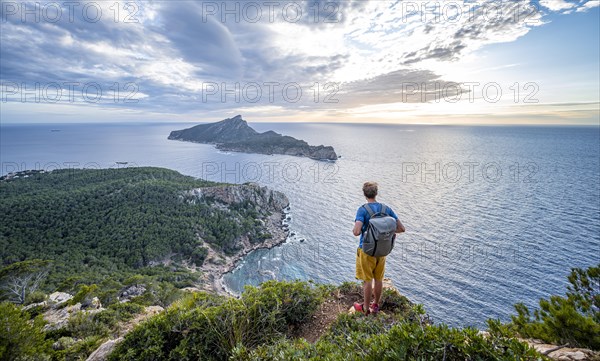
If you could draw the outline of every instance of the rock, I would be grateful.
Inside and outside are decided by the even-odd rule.
[[[289,205],[289,200],[283,193],[252,183],[241,185],[237,185],[208,187],[195,189],[187,193],[199,198],[210,198],[225,204],[230,205],[248,201],[256,205],[262,211],[273,211],[280,212]]]
[[[59,308],[55,307],[47,311],[43,314],[43,318],[48,322],[43,328],[43,332],[60,329],[65,327],[68,323],[68,321],[72,314],[81,311],[81,304],[77,303],[76,305]]]
[[[68,301],[73,298],[73,296],[67,293],[61,292],[54,292],[48,296],[48,301],[53,304],[58,305]]]
[[[552,359],[562,361],[571,361],[592,360],[596,360],[600,357],[600,353],[585,349],[580,349],[564,348],[550,353],[548,356]]]
[[[103,307],[102,306],[100,300],[99,301],[98,297],[94,297],[91,302],[91,308],[95,309],[99,309]]]
[[[42,302],[30,304],[26,306],[23,307],[23,311],[27,311],[29,310],[37,307],[46,308],[48,307],[48,302],[46,301],[42,301]]]
[[[145,307],[144,313],[147,317],[155,315],[165,310],[164,309],[164,308],[160,306],[156,305],[152,306],[149,306]]]
[[[530,339],[520,339],[518,340],[525,343],[540,353],[545,354],[551,359],[561,361],[569,361],[592,360],[600,360],[600,352],[594,351],[587,349],[561,347],[551,344],[547,344],[540,340]],[[556,349],[555,351],[549,352],[549,351]]]
[[[195,287],[186,287],[182,289],[183,291],[190,292],[201,292],[201,290],[199,288]]]
[[[90,355],[87,359],[87,361],[102,361],[106,360],[108,356],[115,348],[117,344],[123,340],[121,336],[120,338],[112,340],[107,341],[104,343]]]
[[[137,285],[137,284],[128,287],[120,293],[119,298],[129,299],[138,296],[142,295],[146,290],[146,289],[145,285]]]

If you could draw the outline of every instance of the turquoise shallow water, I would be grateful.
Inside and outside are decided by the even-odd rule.
[[[482,326],[488,317],[508,318],[514,303],[521,301],[534,306],[539,298],[564,291],[570,267],[585,267],[600,262],[600,135],[599,128],[538,127],[482,127],[303,124],[249,124],[259,131],[271,129],[317,144],[333,145],[342,158],[335,163],[320,162],[302,158],[219,152],[213,146],[166,140],[170,131],[190,126],[179,124],[58,125],[2,126],[0,137],[1,173],[32,168],[99,167],[118,167],[117,162],[129,162],[129,166],[160,166],[174,169],[186,174],[218,181],[236,182],[255,181],[286,193],[291,202],[289,226],[294,235],[281,247],[251,253],[226,279],[227,286],[235,291],[271,278],[340,283],[354,278],[354,257],[358,240],[350,234],[356,208],[362,204],[361,185],[365,180],[374,180],[380,183],[380,200],[393,207],[407,228],[387,263],[386,275],[413,301],[423,303],[435,321],[456,325]]]

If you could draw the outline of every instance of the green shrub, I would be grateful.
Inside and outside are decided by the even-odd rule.
[[[305,282],[293,282],[277,281],[271,280],[261,284],[259,288],[247,287],[241,297],[242,301],[246,304],[250,304],[254,303],[259,304],[267,309],[278,309],[285,319],[285,323],[289,325],[297,325],[301,323],[314,312],[322,301],[323,297],[319,289],[313,287]]]
[[[185,296],[185,292],[177,288],[170,282],[155,282],[148,285],[148,289],[142,295],[132,298],[130,302],[145,306],[158,305],[165,308],[184,296]]]
[[[566,344],[578,347],[583,347],[600,350],[600,264],[595,267],[591,267],[586,270],[574,268],[568,278],[571,283],[565,297],[551,296],[549,300],[543,299],[539,301],[540,309],[534,311],[533,316],[525,305],[521,303],[514,305],[518,315],[511,316],[511,328],[522,337],[540,339],[551,343]]]
[[[89,336],[82,339],[74,342],[65,350],[60,351],[56,353],[54,359],[75,360],[86,360],[90,354],[96,350],[106,339],[100,336]]]
[[[357,317],[353,314],[340,314],[332,324],[326,334],[323,336],[324,340],[332,340],[339,336],[346,336],[352,333],[356,333],[357,332],[363,335],[371,335],[385,332],[389,328],[382,320],[375,317]]]
[[[253,350],[240,346],[235,348],[231,359],[248,361],[267,360],[325,360],[338,361],[361,360],[442,360],[454,361],[475,360],[541,360],[541,356],[527,346],[513,339],[507,339],[490,337],[486,338],[478,334],[476,329],[456,329],[445,326],[427,326],[422,328],[418,324],[407,322],[395,324],[387,332],[382,325],[376,327],[377,319],[373,318],[369,321],[361,315],[341,315],[337,327],[314,344],[310,344],[303,340],[282,340],[274,344],[261,346]]]
[[[4,302],[0,304],[0,360],[48,360],[51,352],[50,345],[45,339],[42,328],[45,322],[40,315],[31,321],[28,313],[22,312],[20,308],[8,302]]]
[[[107,337],[110,333],[111,329],[116,326],[117,321],[116,319],[115,312],[111,310],[104,310],[104,311],[92,314],[83,312],[78,312],[71,316],[68,321],[67,328],[71,335],[78,338],[83,338],[93,336]]]
[[[191,256],[191,260],[197,267],[201,267],[203,264],[208,254],[208,249],[205,247],[196,247],[192,253]]]
[[[339,286],[338,287],[341,292],[345,294],[353,294],[355,293],[359,295],[362,295],[363,291],[363,285],[357,282],[351,282],[347,281],[345,282],[344,282]]]
[[[114,311],[116,320],[121,322],[130,320],[137,314],[141,313],[145,307],[138,304],[128,302],[126,303],[117,303],[109,306],[108,310]]]
[[[299,324],[315,311],[321,300],[321,290],[303,282],[281,282],[269,281],[257,288],[247,287],[240,299],[225,298],[200,292],[188,295],[177,301],[163,313],[143,323],[130,332],[110,356],[110,360],[129,360],[150,359],[173,360],[225,360],[232,354],[232,350],[246,347],[251,349],[265,343],[270,344],[282,338],[291,326]]]
[[[86,305],[90,304],[95,292],[97,291],[98,287],[95,283],[92,285],[81,285],[79,290],[71,300],[68,301],[69,305],[74,305],[81,302],[82,305]]]
[[[46,294],[44,292],[40,291],[35,291],[31,293],[29,293],[26,297],[24,305],[25,304],[26,305],[43,302],[46,298]]]

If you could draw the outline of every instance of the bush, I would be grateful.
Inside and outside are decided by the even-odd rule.
[[[307,282],[290,282],[270,280],[261,284],[260,288],[246,287],[241,300],[246,304],[257,304],[264,308],[278,310],[284,318],[287,325],[297,325],[301,323],[316,310],[323,299],[320,291],[312,287]]]
[[[28,314],[24,312],[18,307],[8,302],[0,303],[0,360],[44,360],[49,359],[50,345],[45,339],[42,329],[44,322],[41,316],[37,317],[31,322]]]
[[[351,294],[355,293],[359,295],[362,295],[363,291],[363,286],[357,282],[351,282],[347,281],[345,282],[344,282],[338,287],[341,292],[345,294]]]
[[[130,302],[145,306],[158,305],[165,308],[184,296],[185,292],[175,287],[172,283],[166,282],[156,282],[148,285],[148,289],[141,295],[133,298]]]
[[[88,306],[91,302],[94,295],[98,288],[99,287],[94,284],[89,286],[87,285],[81,285],[79,290],[71,300],[68,301],[69,305],[74,305],[78,303],[81,303],[83,307]]]
[[[88,336],[81,340],[76,341],[71,343],[67,341],[65,346],[68,346],[68,349],[57,351],[53,359],[64,360],[86,360],[90,354],[96,350],[105,340],[105,338],[98,336]]]
[[[109,306],[108,310],[115,312],[115,319],[118,321],[127,321],[133,318],[137,314],[141,313],[144,309],[144,306],[129,302],[125,303],[119,303]]]
[[[570,283],[565,297],[551,296],[549,300],[541,299],[539,303],[540,309],[534,311],[533,315],[523,303],[515,304],[516,316],[511,316],[512,321],[510,327],[517,333],[523,337],[540,339],[551,343],[566,344],[576,347],[585,347],[600,351],[600,264],[595,267],[591,267],[586,270],[574,268],[568,278]]]
[[[176,302],[163,313],[154,317],[140,325],[127,335],[110,356],[110,360],[127,360],[150,359],[173,360],[220,360],[227,359],[235,348],[254,348],[265,343],[270,344],[282,338],[291,326],[299,324],[313,313],[321,301],[321,291],[304,282],[281,282],[269,281],[257,288],[247,287],[240,299],[225,298],[200,292],[189,295]]]
[[[386,332],[383,324],[377,325],[378,318],[366,318],[361,315],[341,315],[336,322],[335,328],[330,331],[315,344],[310,344],[303,340],[290,341],[283,340],[271,345],[264,345],[252,350],[239,346],[235,349],[231,359],[248,361],[265,360],[327,360],[338,361],[361,360],[461,360],[541,360],[540,355],[517,340],[491,337],[486,338],[478,334],[476,329],[456,329],[445,326],[430,326],[422,327],[416,323],[404,322],[393,325]]]
[[[191,255],[191,260],[197,267],[201,267],[203,264],[208,254],[208,249],[205,247],[199,247],[195,248]]]
[[[83,338],[93,336],[98,336],[105,337],[109,335],[112,328],[116,326],[117,322],[115,312],[111,310],[105,310],[98,313],[90,314],[83,312],[76,313],[70,317],[67,325],[67,329],[71,335],[79,338]]]
[[[44,292],[40,291],[35,291],[31,293],[30,293],[26,296],[25,303],[23,304],[28,305],[36,303],[40,303],[42,302],[46,299],[46,295]]]

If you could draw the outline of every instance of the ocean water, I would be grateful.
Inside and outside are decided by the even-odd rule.
[[[398,237],[396,247],[386,262],[386,275],[412,301],[424,304],[435,322],[458,326],[484,326],[487,318],[508,319],[517,301],[535,307],[539,298],[564,292],[568,273],[572,267],[587,267],[600,262],[600,133],[598,127],[498,127],[251,123],[259,131],[272,130],[306,140],[311,144],[331,144],[342,157],[334,163],[295,157],[219,152],[214,146],[166,140],[170,131],[191,125],[172,124],[104,124],[4,125],[0,127],[0,158],[2,175],[15,170],[34,169],[124,167],[119,162],[128,162],[127,166],[157,166],[171,168],[188,175],[233,183],[253,181],[284,192],[290,200],[289,226],[293,235],[280,247],[252,252],[224,279],[231,290],[238,292],[247,284],[255,285],[272,278],[312,280],[316,282],[338,283],[354,280],[354,263],[358,239],[351,234],[356,209],[364,202],[360,188],[365,180],[377,181],[380,186],[379,200],[394,208],[408,230]]]

